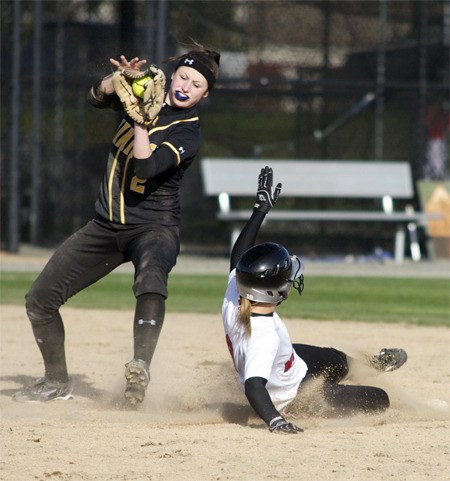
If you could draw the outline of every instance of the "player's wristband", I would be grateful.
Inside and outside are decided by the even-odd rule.
[[[275,427],[273,426],[279,421],[284,421],[284,418],[282,416],[278,416],[274,418],[269,422],[269,428]]]
[[[264,203],[256,202],[254,205],[254,209],[255,209],[266,214],[267,213],[269,212],[272,207],[272,206],[266,203]]]
[[[98,101],[103,101],[106,99],[107,95],[101,88],[101,83],[102,85],[103,78],[101,78],[96,81],[93,86],[92,89],[95,96]]]

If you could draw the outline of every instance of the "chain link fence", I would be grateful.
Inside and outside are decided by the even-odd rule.
[[[221,76],[211,96],[200,107],[203,136],[201,156],[260,158],[409,160],[416,179],[448,179],[449,37],[449,7],[446,1],[381,0],[373,1],[76,1],[5,1],[1,2],[2,41],[1,140],[1,246],[14,252],[22,242],[46,246],[57,244],[91,218],[118,115],[90,108],[85,97],[94,80],[111,72],[109,57],[138,55],[161,65],[169,77],[171,72],[163,60],[184,50],[192,39],[222,52]],[[216,202],[203,195],[198,161],[188,172],[182,189],[184,211],[182,240],[185,250],[221,252],[227,249],[228,232],[216,219]],[[374,247],[387,245],[393,235],[377,226],[361,229],[348,226],[290,226],[293,240],[299,237],[312,251],[371,251]],[[334,236],[333,246],[329,247],[329,234]]]

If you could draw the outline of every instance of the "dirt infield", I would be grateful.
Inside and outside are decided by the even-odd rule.
[[[0,380],[1,436],[1,479],[7,481],[122,481],[301,480],[340,481],[373,480],[420,481],[449,479],[449,412],[429,401],[437,399],[450,402],[450,336],[448,328],[292,320],[286,321],[294,341],[323,345],[333,345],[355,355],[391,346],[402,346],[408,351],[409,360],[399,371],[382,375],[359,371],[356,380],[385,388],[391,396],[392,409],[381,415],[340,419],[319,416],[315,404],[298,412],[297,424],[305,429],[304,433],[289,436],[272,434],[254,417],[237,385],[224,339],[220,316],[168,314],[152,367],[152,378],[146,400],[138,410],[125,409],[122,402],[124,364],[130,359],[131,347],[132,312],[64,308],[68,364],[75,383],[75,399],[44,404],[22,404],[11,401],[12,393],[42,374],[42,364],[23,307],[1,306],[1,375]]]

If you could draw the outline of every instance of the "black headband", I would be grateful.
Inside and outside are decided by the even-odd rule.
[[[216,78],[212,71],[202,62],[197,58],[193,56],[189,56],[189,54],[187,54],[181,58],[177,65],[175,70],[183,66],[192,68],[196,70],[204,76],[207,81],[208,85],[208,89],[211,90],[216,82]],[[209,59],[210,62],[213,59]],[[196,56],[200,54],[197,53]]]

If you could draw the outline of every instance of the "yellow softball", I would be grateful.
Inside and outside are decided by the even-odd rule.
[[[139,98],[143,98],[143,96],[145,89],[145,84],[152,78],[149,76],[145,76],[145,77],[133,81],[132,85],[132,89],[135,96]]]

